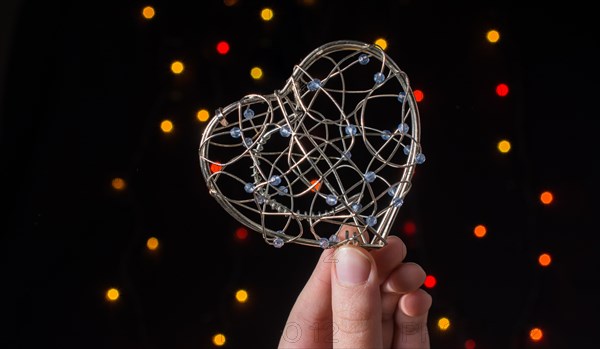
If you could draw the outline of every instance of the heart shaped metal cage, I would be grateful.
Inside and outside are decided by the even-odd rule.
[[[317,48],[296,66],[283,88],[269,95],[250,95],[217,110],[203,132],[199,148],[200,167],[210,194],[234,218],[251,229],[261,233],[267,243],[279,248],[288,242],[327,248],[351,242],[369,249],[382,247],[410,188],[415,167],[425,161],[420,144],[420,123],[417,105],[407,76],[386,54],[379,46],[355,41],[335,41]],[[352,227],[352,234],[338,234],[341,226]]]

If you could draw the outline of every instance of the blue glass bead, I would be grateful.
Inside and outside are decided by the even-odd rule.
[[[256,198],[256,202],[260,205],[262,205],[266,200],[265,196],[261,195],[263,194],[257,194],[255,200]]]
[[[251,147],[252,143],[253,143],[252,138],[248,137],[247,137],[245,138],[244,139],[244,145],[249,148]]]
[[[282,238],[278,237],[274,239],[273,242],[274,247],[279,248],[281,248],[284,244],[284,240]]]
[[[403,122],[401,123],[399,123],[397,127],[398,131],[402,134],[404,134],[408,133],[409,129],[409,125]]]
[[[253,183],[246,183],[244,186],[244,190],[248,193],[253,193],[255,189],[255,187]]]
[[[366,54],[361,54],[358,59],[358,61],[361,65],[365,65],[368,64],[370,59],[368,55]]]
[[[357,202],[350,205],[351,209],[353,212],[357,212],[361,210],[363,205],[358,202]]]
[[[307,83],[307,87],[309,91],[315,91],[321,87],[321,81],[318,79],[313,79],[313,80]]]
[[[339,238],[337,234],[332,234],[329,238],[329,242],[334,244],[339,242]]]
[[[425,162],[426,158],[424,154],[423,153],[419,153],[418,155],[417,153],[416,159],[415,159],[417,163],[417,164],[421,164]]]
[[[373,171],[369,171],[364,174],[364,176],[365,180],[369,183],[370,183],[374,182],[377,176],[376,175]]]
[[[279,195],[288,194],[288,188],[284,186],[279,186],[278,190],[280,191]]]
[[[239,138],[241,136],[241,132],[240,128],[236,127],[233,127],[230,131],[230,133],[231,137],[235,138]]]
[[[372,227],[376,225],[377,223],[377,218],[374,216],[368,216],[366,219],[366,221],[367,225]]]
[[[351,159],[352,155],[350,151],[347,151],[342,154],[342,159],[347,161]]]
[[[391,138],[391,131],[387,130],[383,130],[381,136],[381,137],[383,140],[387,140]]]
[[[254,117],[255,114],[253,110],[249,108],[245,110],[243,114],[244,116],[244,118],[249,119],[253,117]]]
[[[329,247],[329,241],[328,239],[323,237],[319,239],[319,244],[321,248],[325,249]]]
[[[277,175],[272,175],[269,181],[271,185],[278,186],[281,182],[281,177]]]
[[[393,186],[391,187],[387,190],[387,194],[392,197],[394,196],[397,190],[397,186]]]
[[[405,92],[401,92],[399,93],[397,98],[400,103],[403,103],[405,99],[406,95],[406,93]]]
[[[352,136],[357,134],[357,129],[355,125],[350,124],[345,127],[345,133]]]
[[[383,83],[385,79],[385,75],[383,73],[379,72],[375,74],[374,75],[374,81],[378,84],[379,84]]]
[[[403,150],[403,153],[408,156],[410,152],[410,146],[405,146]]]
[[[286,138],[290,136],[292,132],[289,126],[288,125],[284,125],[286,126],[281,127],[279,131],[279,132],[282,137],[286,137]]]
[[[326,197],[326,203],[331,206],[333,206],[337,204],[337,197],[334,195],[331,194]]]
[[[394,198],[392,201],[392,205],[396,208],[398,208],[402,206],[404,202],[405,201],[401,198]]]

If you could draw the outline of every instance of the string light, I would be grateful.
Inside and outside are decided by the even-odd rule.
[[[222,165],[219,163],[217,162],[210,165],[210,169],[212,173],[216,173],[222,170]]]
[[[312,185],[311,191],[314,192],[319,191],[321,184],[318,179],[314,179],[310,181],[311,187]]]

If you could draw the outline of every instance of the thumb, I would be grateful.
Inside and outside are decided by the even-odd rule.
[[[348,245],[337,248],[331,274],[332,289],[333,348],[382,348],[381,301],[376,266],[370,254],[364,248]]]

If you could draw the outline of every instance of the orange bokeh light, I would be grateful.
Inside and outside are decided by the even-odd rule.
[[[536,342],[540,341],[543,337],[543,331],[539,328],[534,328],[530,330],[529,335],[529,336],[531,340]]]
[[[540,201],[544,204],[548,205],[548,204],[552,203],[553,199],[553,195],[552,193],[548,191],[544,191],[544,192],[540,194]]]
[[[547,253],[543,253],[538,257],[538,261],[540,265],[545,267],[549,265],[550,265],[552,259],[550,255]]]
[[[315,192],[320,190],[321,184],[318,179],[314,179],[310,181],[311,186],[315,186],[311,188],[311,191]]]
[[[216,162],[211,164],[210,167],[211,172],[214,173],[218,172],[222,170],[222,165],[220,163]]]
[[[487,233],[487,228],[483,225],[479,224],[481,225],[477,225],[474,229],[474,235],[479,238],[480,238],[484,237]]]

